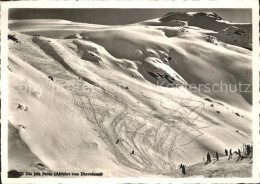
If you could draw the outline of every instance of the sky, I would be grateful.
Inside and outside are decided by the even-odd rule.
[[[224,19],[236,23],[251,23],[252,19],[251,9],[110,9],[112,8],[106,9],[24,9],[18,8],[20,9],[9,9],[9,19],[13,20],[28,19],[60,19],[69,20],[75,22],[80,22],[97,24],[110,25],[117,25],[134,23],[142,21],[156,18],[161,17],[166,14],[170,12],[214,12]]]

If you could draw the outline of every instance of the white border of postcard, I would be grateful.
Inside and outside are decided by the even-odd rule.
[[[259,7],[258,0],[190,0],[156,1],[111,1],[106,1],[59,1],[43,1],[33,2],[31,1],[7,2],[1,4],[1,61],[1,74],[2,78],[1,83],[2,107],[1,112],[2,116],[1,123],[1,143],[2,147],[1,151],[2,171],[1,175],[3,183],[8,183],[12,184],[19,183],[66,183],[106,183],[104,184],[113,183],[259,183],[260,168],[259,129],[259,50]],[[253,170],[251,178],[89,178],[20,178],[7,178],[8,167],[8,159],[7,155],[8,149],[7,141],[8,133],[7,129],[8,123],[8,111],[7,107],[8,101],[8,90],[7,86],[8,82],[7,72],[8,54],[8,42],[7,38],[8,30],[8,8],[248,8],[252,9],[253,37],[253,116],[253,139],[254,147]]]

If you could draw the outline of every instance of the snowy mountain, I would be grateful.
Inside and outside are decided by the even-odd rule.
[[[252,93],[233,91],[219,92],[220,86],[215,86],[216,91],[207,90],[207,86],[223,83],[235,86],[241,84],[252,84],[252,36],[250,24],[235,24],[224,20],[214,13],[191,13],[170,13],[160,18],[128,25],[107,26],[51,19],[11,20],[9,26],[9,132],[9,141],[18,146],[9,147],[9,155],[9,170],[36,170],[77,172],[83,170],[87,172],[101,172],[108,177],[129,176],[138,177],[163,176],[180,177],[179,164],[184,164],[193,167],[200,163],[207,152],[213,154],[217,151],[223,157],[225,148],[236,150],[244,143],[252,143],[252,119],[251,115]],[[199,86],[201,91],[194,90],[194,85]]]

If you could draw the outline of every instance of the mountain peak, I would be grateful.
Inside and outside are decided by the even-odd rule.
[[[208,18],[216,20],[225,20],[214,12],[170,12],[168,13],[159,19],[160,21],[164,22],[168,22],[172,20],[185,20],[187,21],[194,18],[205,17],[203,18]]]

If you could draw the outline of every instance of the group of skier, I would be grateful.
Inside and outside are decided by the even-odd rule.
[[[246,157],[248,158],[248,157],[252,158],[253,156],[253,145],[245,144],[243,144],[243,146],[241,148],[234,152],[235,153],[239,156],[237,160],[242,159]],[[228,156],[228,159],[231,159],[233,155],[232,149],[229,149],[229,152],[226,148],[225,150],[225,155]],[[206,164],[211,162],[212,158],[211,160],[211,155],[208,151],[207,155],[207,159],[205,163],[205,158],[203,158],[203,162]],[[180,167],[181,171],[182,169],[182,174],[185,175],[186,173],[186,165],[181,164]],[[220,153],[216,152],[216,161],[219,161],[219,154]]]
[[[206,163],[212,162],[211,161],[211,155],[208,151],[207,155],[207,159]],[[216,152],[216,161],[219,161],[219,154],[220,153]],[[205,159],[203,158],[204,163],[205,161]]]
[[[231,159],[232,157],[232,153],[233,155],[232,150],[232,149],[229,150],[229,152],[226,148],[225,151],[225,155],[230,157],[228,158]]]
[[[242,147],[242,149],[245,155],[248,157],[251,156],[249,157],[253,157],[253,145],[246,144],[244,143]]]
[[[245,144],[243,144],[243,146],[241,148],[234,152],[235,153],[239,156],[237,160],[242,159],[246,157],[248,158],[248,157],[252,158],[253,156],[253,145]],[[228,159],[231,159],[233,154],[232,149],[229,150],[229,152],[226,148],[224,151],[226,156],[228,156]],[[206,164],[212,162],[211,155],[208,151],[207,155],[207,159],[205,163],[205,158],[203,158],[203,162]],[[183,175],[187,174],[186,173],[186,165],[181,164],[180,167],[181,170]],[[219,154],[216,150],[216,162],[219,161]],[[133,149],[130,154],[133,155],[135,155],[135,153]],[[119,138],[116,142],[117,145],[119,142]]]
[[[248,157],[252,158],[253,156],[253,145],[247,144],[245,142],[241,148],[241,152],[239,148],[238,150],[238,153],[240,157],[247,157],[248,159]],[[240,155],[243,154],[242,156]]]

